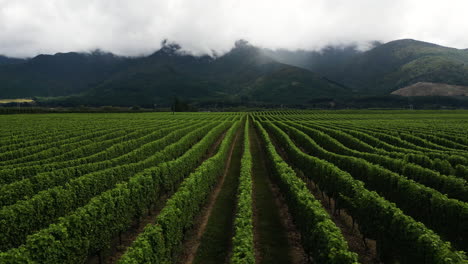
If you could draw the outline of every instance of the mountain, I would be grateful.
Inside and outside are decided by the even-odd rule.
[[[277,104],[301,104],[316,98],[326,98],[330,99],[350,95],[350,90],[342,85],[302,68],[281,63],[272,58],[260,49],[242,40],[236,42],[235,47],[227,53],[219,57],[201,56],[194,56],[183,51],[178,44],[164,42],[162,48],[149,56],[132,58],[119,57],[109,53],[100,52],[84,53],[58,53],[54,55],[42,55],[17,63],[0,65],[0,98],[38,97],[41,102],[52,104],[79,105],[83,104],[100,105],[167,105],[176,97],[195,102],[221,102],[242,103],[255,102]]]
[[[264,49],[265,54],[280,62],[292,65],[310,70],[326,76],[332,79],[340,68],[339,66],[347,62],[352,58],[362,53],[355,45],[351,45],[347,46],[328,46],[319,51],[299,50],[295,50],[277,49],[279,50]]]
[[[354,58],[345,65],[339,80],[363,92],[375,94],[387,94],[399,88],[404,87],[419,82],[430,82],[443,83],[455,85],[468,85],[468,52],[466,51],[445,47],[429,43],[406,39],[408,40],[393,41],[377,47]]]
[[[68,95],[82,92],[110,76],[124,60],[109,53],[97,51],[88,54],[71,52],[69,53],[58,53],[54,55],[39,55],[31,59],[4,64],[0,66],[0,98],[13,98],[37,96],[57,96]]]
[[[58,53],[54,55],[40,55],[30,59],[14,59],[0,56],[0,98],[25,98],[36,97],[40,103],[47,105],[115,105],[168,106],[175,97],[201,105],[231,104],[276,105],[307,105],[311,106],[348,105],[357,106],[361,104],[371,107],[378,106],[385,101],[406,105],[408,100],[390,93],[417,83],[437,83],[439,89],[452,90],[449,85],[468,86],[468,50],[461,50],[409,39],[384,43],[372,42],[372,48],[363,52],[354,46],[327,47],[321,51],[287,50],[271,50],[255,47],[244,41],[237,41],[230,51],[220,56],[193,56],[174,43],[163,42],[162,48],[150,55],[141,57],[122,57],[100,51],[88,53]],[[436,105],[437,101],[430,101],[430,106]],[[450,104],[454,101],[462,99],[452,98]],[[446,97],[440,102],[448,102]]]
[[[24,62],[24,59],[14,58],[12,58],[0,55],[0,66],[3,65],[16,64]]]
[[[368,51],[361,52],[348,48],[343,49],[337,48],[327,49],[320,53],[310,51],[306,57],[310,61],[298,63],[294,56],[288,56],[284,57],[274,56],[284,63],[288,63],[309,69],[351,87],[354,91],[360,94],[377,95],[384,95],[403,87],[419,82],[431,82],[455,85],[468,85],[468,51],[445,47],[430,43],[409,39],[404,39],[377,45]],[[330,62],[335,65],[330,67]]]
[[[147,57],[132,60],[127,66],[81,96],[72,98],[94,104],[145,105],[166,104],[176,97],[198,102],[214,102],[218,101],[238,103],[257,102],[279,104],[285,103],[294,104],[300,104],[317,97],[325,97],[330,98],[350,95],[349,89],[337,83],[333,82],[307,70],[297,67],[280,63],[264,54],[261,49],[255,47],[244,41],[238,41],[233,49],[222,56],[215,58],[207,56],[197,57],[183,52],[177,44],[166,44],[158,51]]]
[[[211,96],[209,90],[211,83],[205,81],[198,76],[195,72],[205,65],[212,58],[206,57],[196,57],[186,54],[179,53],[180,48],[177,46],[168,46],[163,47],[162,49],[147,57],[128,59],[125,66],[80,96],[80,100],[93,104],[110,105],[152,105],[155,103],[160,103],[165,100],[169,101],[171,96],[179,96],[189,98],[196,98],[202,95]]]

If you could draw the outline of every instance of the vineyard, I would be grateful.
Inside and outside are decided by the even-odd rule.
[[[0,263],[117,263],[121,264],[154,263],[204,264],[217,263],[298,263],[342,264],[355,263],[468,263],[468,140],[468,111],[301,111],[297,110],[242,113],[126,113],[0,115]]]

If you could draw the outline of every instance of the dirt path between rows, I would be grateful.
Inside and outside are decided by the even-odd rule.
[[[149,211],[147,215],[139,219],[134,220],[130,227],[127,231],[123,232],[113,239],[110,249],[97,255],[90,256],[87,261],[87,264],[96,264],[101,263],[112,264],[116,263],[120,259],[127,249],[144,229],[149,224],[153,224],[162,209],[165,205],[171,194],[163,194]],[[227,131],[224,131],[212,145],[200,162],[201,163],[215,154],[224,138]]]
[[[183,248],[176,263],[183,264],[189,264],[193,263],[196,254],[201,242],[201,239],[206,228],[215,203],[221,190],[225,180],[226,176],[231,165],[231,162],[235,145],[236,145],[240,134],[240,127],[231,146],[226,164],[228,164],[225,169],[223,174],[218,181],[208,199],[207,203],[201,211],[194,221],[194,227],[187,232],[186,239],[184,243]]]
[[[253,161],[253,168],[252,172],[253,180],[254,237],[257,264],[264,263],[272,264],[276,263],[281,264],[285,263],[300,264],[307,263],[307,257],[302,247],[301,243],[300,234],[297,230],[289,213],[288,208],[283,198],[279,189],[271,180],[266,155],[263,148],[258,133],[252,124],[249,132],[251,143],[251,149]]]
[[[212,210],[205,230],[201,238],[200,243],[193,261],[194,264],[214,264],[227,263],[232,253],[232,239],[234,235],[234,221],[236,213],[239,181],[241,162],[243,150],[243,141],[244,129],[241,127],[239,137],[234,145],[231,161],[228,172],[225,176],[224,182]]]
[[[324,193],[321,192],[319,186],[315,184],[311,177],[309,177],[300,170],[292,165],[288,158],[287,153],[283,150],[274,137],[270,136],[270,137],[277,151],[280,155],[291,167],[295,169],[296,173],[306,182],[307,186],[316,199],[320,201],[323,207],[328,213],[335,224],[340,230],[348,244],[350,251],[354,252],[358,254],[359,263],[366,264],[378,264],[382,263],[379,259],[376,247],[376,241],[371,239],[364,239],[360,232],[358,223],[353,224],[352,217],[343,209],[338,211],[340,212],[335,214],[335,200]],[[302,148],[299,148],[305,153],[311,155]]]

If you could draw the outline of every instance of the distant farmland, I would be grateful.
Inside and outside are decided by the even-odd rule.
[[[331,263],[335,264],[370,263],[466,263],[468,246],[468,111],[357,111],[270,111],[249,113],[125,113],[16,115],[0,115],[0,263],[271,263]]]
[[[17,103],[30,103],[35,101],[31,99],[30,99],[0,99],[0,104]]]

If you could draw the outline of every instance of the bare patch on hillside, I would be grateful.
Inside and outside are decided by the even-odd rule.
[[[418,83],[399,89],[390,94],[396,95],[405,96],[468,96],[468,86],[462,86],[452,85],[441,83],[422,82],[418,82]]]

